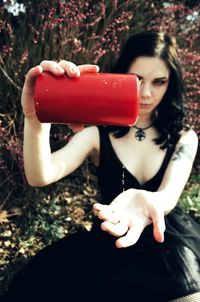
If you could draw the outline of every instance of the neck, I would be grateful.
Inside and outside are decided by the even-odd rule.
[[[153,120],[151,116],[149,115],[141,115],[143,116],[139,116],[139,117],[136,124],[134,125],[140,128],[144,128],[150,126],[153,122]]]

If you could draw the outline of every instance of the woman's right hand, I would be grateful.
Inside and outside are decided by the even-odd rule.
[[[24,115],[28,118],[32,117],[36,117],[34,101],[34,87],[36,78],[44,71],[50,72],[56,76],[60,76],[66,73],[70,78],[74,78],[79,77],[81,73],[88,72],[96,73],[99,71],[99,67],[96,65],[86,64],[78,66],[71,62],[65,60],[61,60],[58,64],[54,61],[53,61],[44,60],[37,66],[30,69],[27,74],[25,80],[23,88],[21,101]],[[75,131],[80,131],[83,127],[83,125],[75,124],[68,125]]]

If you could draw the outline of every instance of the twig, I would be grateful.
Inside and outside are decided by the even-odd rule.
[[[17,90],[22,91],[22,88],[15,83],[5,70],[1,65],[0,63],[0,69],[9,82],[14,86]],[[0,61],[3,62],[1,55],[0,56]]]
[[[1,212],[3,208],[10,196],[11,196],[13,189],[12,189],[8,194],[1,204],[0,205],[0,210]]]

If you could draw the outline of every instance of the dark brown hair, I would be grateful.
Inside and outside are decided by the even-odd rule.
[[[155,143],[161,145],[161,148],[165,148],[170,145],[174,145],[180,137],[180,132],[184,127],[185,108],[184,107],[184,89],[181,66],[177,52],[177,46],[175,38],[161,32],[153,31],[146,31],[134,35],[129,38],[122,49],[121,54],[112,71],[114,73],[127,73],[128,70],[133,61],[140,56],[159,57],[166,63],[170,71],[170,76],[168,88],[162,100],[157,108],[157,117],[155,122],[155,126],[160,134],[159,138],[155,139]],[[120,137],[124,135],[129,131],[130,127],[108,127],[108,131],[114,133],[115,137]]]

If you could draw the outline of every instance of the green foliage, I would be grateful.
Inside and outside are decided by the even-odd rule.
[[[186,188],[182,194],[180,201],[181,206],[182,206],[185,211],[193,216],[200,218],[200,177],[199,173],[198,175],[192,174],[194,175],[191,175],[190,181],[186,187]]]

